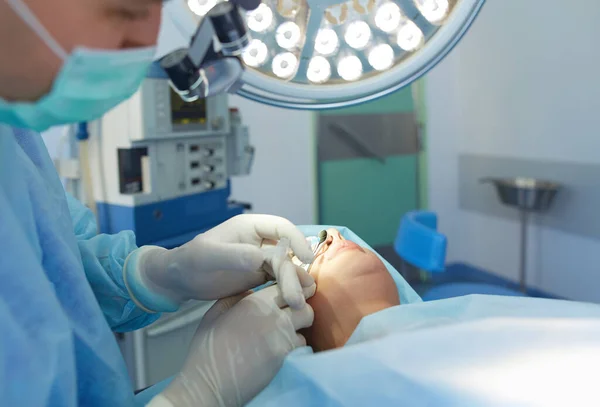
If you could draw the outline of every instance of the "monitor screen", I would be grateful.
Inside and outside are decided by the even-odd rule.
[[[206,99],[201,98],[192,102],[185,102],[180,97],[173,89],[170,89],[171,115],[171,121],[173,125],[201,124],[205,124],[207,119]]]

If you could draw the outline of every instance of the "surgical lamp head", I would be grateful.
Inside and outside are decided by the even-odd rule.
[[[237,5],[232,2],[219,2],[207,14],[192,37],[189,47],[178,49],[161,58],[160,64],[170,78],[171,84],[184,101],[192,101],[225,91],[229,90],[237,80],[243,71],[242,64],[238,57],[249,43],[250,37],[246,24]],[[245,6],[253,6],[252,2],[245,1]]]
[[[407,86],[440,62],[460,40],[475,19],[485,0],[262,0],[252,12],[246,9],[241,14],[238,6],[225,0],[187,0],[187,7],[182,1],[165,6],[177,8],[180,31],[187,36],[195,31],[187,53],[179,50],[161,60],[176,90],[186,101],[224,91],[235,92],[250,99],[281,107],[305,109],[339,108],[375,99]]]

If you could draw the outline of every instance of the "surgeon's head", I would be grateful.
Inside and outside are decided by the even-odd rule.
[[[345,239],[335,228],[327,229],[328,234],[327,239],[317,253],[314,261],[308,270],[317,283],[317,292],[308,301],[315,311],[315,319],[312,327],[305,332],[308,344],[316,350],[327,350],[343,346],[349,338],[360,321],[365,316],[400,303],[397,287],[382,261],[370,250],[362,248],[355,243]]]
[[[63,62],[28,24],[9,6],[9,2],[23,2],[62,49],[69,53],[77,46],[99,49],[116,50],[156,45],[161,16],[161,0],[0,0],[0,97],[12,101],[35,101],[48,92]]]

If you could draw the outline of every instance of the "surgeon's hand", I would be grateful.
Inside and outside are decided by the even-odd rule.
[[[281,367],[284,357],[295,348],[306,345],[305,339],[296,331],[311,325],[314,317],[312,308],[307,303],[301,310],[293,310],[286,306],[276,285],[271,286],[254,293],[236,296],[218,301],[206,314],[196,332],[184,368],[165,391],[151,401],[148,407],[187,407],[242,406],[248,402],[266,387]],[[307,299],[315,293],[315,286],[304,289],[304,294]]]
[[[313,255],[303,234],[289,221],[280,217],[265,215],[239,215],[202,234],[180,247],[170,250],[154,246],[145,246],[135,251],[128,257],[123,271],[125,283],[133,300],[149,312],[176,311],[180,304],[190,299],[203,300],[213,300],[241,293],[265,283],[269,278],[275,278],[284,289],[282,294],[285,302],[295,309],[301,309],[306,303],[301,289],[314,285],[314,280],[305,270],[289,261],[273,258],[263,244],[285,238],[289,239],[290,246],[296,256],[306,263],[312,262]]]

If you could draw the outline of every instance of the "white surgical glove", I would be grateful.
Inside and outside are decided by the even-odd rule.
[[[281,261],[262,245],[284,238],[288,239],[290,247],[298,258],[305,262],[312,262],[313,254],[303,234],[289,221],[281,217],[266,215],[239,215],[208,231],[197,236],[189,242],[177,248],[169,250],[155,246],[144,246],[131,253],[126,260],[123,272],[125,284],[132,299],[141,307],[149,312],[176,311],[181,303],[191,299],[202,300],[213,300],[241,293],[265,283],[270,275],[278,281],[285,302],[295,309],[303,308],[305,301],[301,288],[312,286],[315,281],[306,271],[290,262]]]
[[[279,370],[286,355],[294,349],[306,345],[305,338],[296,331],[311,326],[314,316],[312,308],[307,303],[301,310],[293,310],[285,305],[277,286],[273,285],[252,294],[243,294],[218,301],[206,314],[200,324],[191,345],[189,354],[183,369],[166,389],[149,402],[148,407],[231,407],[244,405],[265,388]],[[307,299],[314,294],[316,286],[304,289],[304,294]]]

